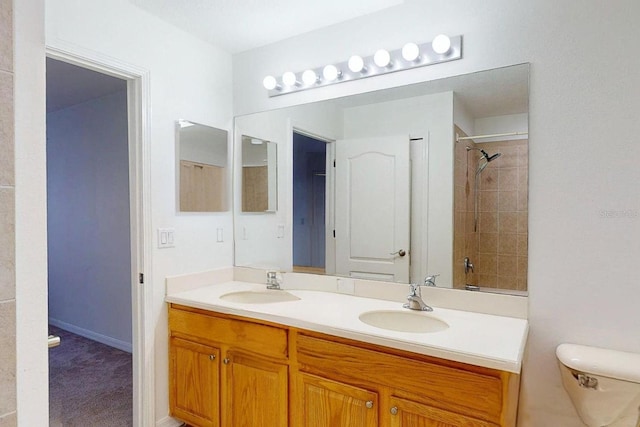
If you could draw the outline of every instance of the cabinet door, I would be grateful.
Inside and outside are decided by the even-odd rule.
[[[480,420],[460,414],[455,413],[433,407],[408,400],[391,396],[390,402],[391,422],[390,427],[499,427],[495,424]]]
[[[295,397],[298,401],[298,412],[302,419],[302,426],[307,427],[374,427],[378,426],[378,398],[377,393],[353,386],[300,372],[299,377],[299,389],[300,395]]]
[[[219,353],[219,349],[212,347],[177,338],[171,336],[170,343],[170,403],[171,415],[194,425],[205,427],[219,427]]]
[[[288,427],[288,369],[286,365],[268,361],[241,354],[230,352],[224,360],[226,366],[224,372],[225,391],[223,403],[223,425],[237,427]]]

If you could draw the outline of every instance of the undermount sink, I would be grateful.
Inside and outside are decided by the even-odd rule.
[[[359,317],[360,321],[371,326],[383,329],[401,332],[424,333],[431,333],[445,330],[450,327],[446,322],[426,314],[417,312],[393,310],[379,310],[362,313]]]
[[[265,291],[241,291],[228,293],[221,296],[220,299],[230,302],[252,304],[262,304],[293,301],[301,300],[300,298],[285,291],[279,290],[267,290]]]

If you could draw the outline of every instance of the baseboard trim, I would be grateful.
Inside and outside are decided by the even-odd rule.
[[[127,342],[94,332],[60,320],[49,317],[48,322],[52,325],[65,330],[84,337],[118,349],[132,354],[132,344]]]
[[[156,422],[156,427],[175,427],[181,426],[185,425],[181,422],[171,417],[168,416]]]

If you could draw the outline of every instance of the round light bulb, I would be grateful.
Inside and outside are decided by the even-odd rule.
[[[332,65],[328,65],[324,67],[323,72],[323,78],[330,82],[336,80],[339,76],[339,71],[336,66]]]
[[[263,84],[264,88],[268,90],[272,90],[276,88],[277,86],[277,82],[274,76],[268,75],[263,80]]]
[[[405,60],[411,62],[416,61],[419,57],[420,52],[419,49],[418,45],[415,43],[410,42],[410,43],[405,44],[402,49],[402,55]]]
[[[296,84],[297,80],[295,75],[293,72],[287,71],[282,76],[282,80],[285,85],[289,86],[293,86]]]
[[[304,71],[302,75],[302,80],[305,85],[311,85],[316,83],[318,78],[316,73],[312,70],[308,70]]]
[[[390,65],[391,61],[390,54],[387,50],[381,49],[374,54],[374,62],[378,67],[382,68],[387,67]]]
[[[439,54],[444,54],[450,51],[451,45],[451,41],[449,37],[445,35],[441,34],[434,38],[432,43],[432,47],[435,52]]]
[[[349,58],[348,62],[348,66],[351,71],[355,73],[362,72],[364,69],[364,61],[362,57],[358,55],[354,55]]]

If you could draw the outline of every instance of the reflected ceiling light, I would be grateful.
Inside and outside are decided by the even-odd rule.
[[[178,123],[180,127],[180,128],[184,128],[189,127],[194,125],[193,123],[187,120],[181,119],[180,120],[179,118]]]
[[[449,52],[451,48],[451,41],[449,37],[443,34],[440,34],[433,39],[432,46],[433,50],[438,54],[445,54]]]
[[[268,95],[271,97],[313,88],[370,77],[420,67],[462,59],[462,35],[450,37],[441,34],[430,42],[418,44],[412,42],[405,44],[402,48],[390,51],[383,49],[378,50],[372,55],[366,56],[354,55],[344,61],[295,73],[290,71],[283,73],[281,77],[266,76],[263,81],[264,87],[269,91]]]
[[[295,73],[288,71],[282,75],[282,80],[285,85],[290,86],[294,86],[298,83],[297,80]]]
[[[374,55],[374,62],[378,67],[383,68],[389,67],[392,66],[390,53],[387,50],[383,49],[379,49]]]
[[[357,73],[365,72],[366,70],[365,66],[364,65],[364,61],[362,57],[358,55],[354,55],[349,58],[348,63],[348,67],[352,72]]]
[[[318,81],[318,76],[314,70],[308,69],[303,72],[302,76],[302,80],[304,84],[308,86],[314,84]]]
[[[412,62],[418,60],[420,56],[420,50],[417,44],[412,42],[405,44],[402,49],[402,57],[407,61]]]
[[[253,145],[262,145],[264,141],[260,139],[255,138],[251,138],[250,143]]]
[[[335,65],[328,65],[323,68],[323,76],[326,81],[331,82],[332,82],[338,79],[341,75],[341,73]]]
[[[263,80],[263,86],[268,90],[273,90],[277,88],[278,86],[276,79],[274,76],[268,75]]]

